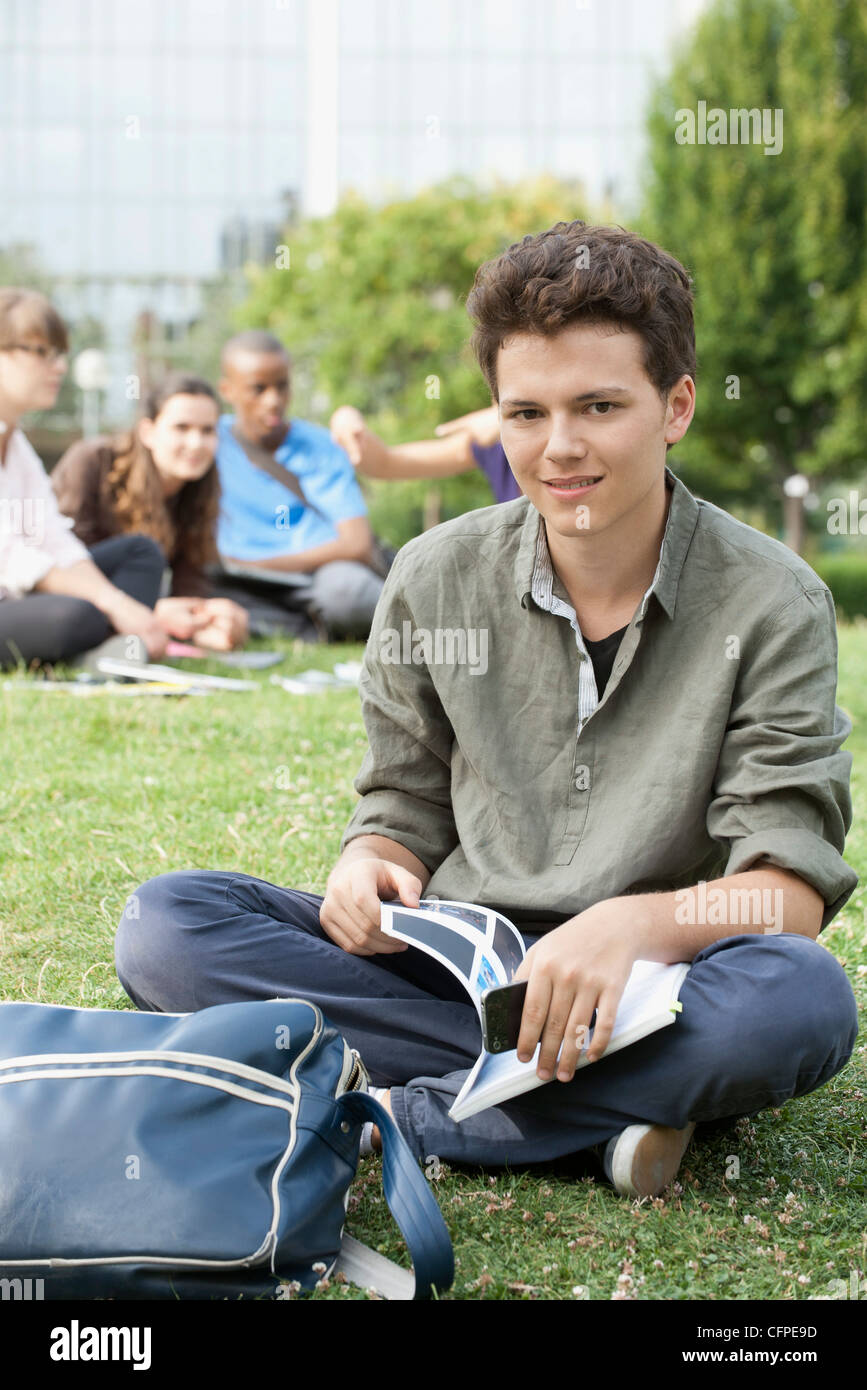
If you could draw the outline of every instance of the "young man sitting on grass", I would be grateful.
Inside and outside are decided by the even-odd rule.
[[[836,705],[836,618],[829,590],[796,553],[694,496],[666,466],[666,449],[684,438],[695,407],[692,295],[686,270],[663,250],[623,230],[571,222],[524,240],[479,270],[469,301],[477,356],[500,411],[502,440],[523,497],[461,516],[411,541],[398,555],[377,607],[360,683],[369,747],[355,785],[360,795],[322,898],[231,871],[175,871],[147,881],[117,934],[117,971],[132,1000],[143,1009],[190,1010],[233,1000],[292,995],[314,1000],[357,1049],[414,1153],[467,1164],[523,1166],[604,1144],[604,1172],[621,1194],[654,1195],[673,1179],[696,1124],[756,1113],[822,1086],[847,1063],[858,1031],[855,999],[842,967],[815,939],[850,896],[858,879],[840,856],[851,820],[850,755],[840,751],[851,724]],[[380,931],[380,900],[415,905],[420,894],[496,906],[519,925],[529,951],[517,977],[529,980],[518,1051],[527,1060],[541,1039],[537,1073],[556,1082],[456,1124],[446,1114],[481,1048],[476,1012],[443,969]],[[633,961],[692,962],[675,1023],[600,1061]],[[486,642],[486,665],[425,661],[420,647],[446,628]],[[589,1066],[575,1072],[580,1040],[596,1011]]]

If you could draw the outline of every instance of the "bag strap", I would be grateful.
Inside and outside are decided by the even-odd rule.
[[[347,1117],[360,1124],[369,1119],[377,1125],[382,1139],[383,1183],[387,1204],[405,1239],[413,1265],[413,1272],[407,1271],[348,1235],[344,1235],[340,1254],[334,1272],[342,1271],[351,1281],[364,1287],[373,1287],[390,1299],[406,1300],[429,1298],[433,1289],[448,1289],[454,1280],[454,1260],[451,1239],[438,1205],[428,1183],[391,1115],[377,1100],[365,1092],[347,1092],[338,1100]]]
[[[321,518],[331,524],[330,519],[323,511],[305,497],[297,476],[284,465],[280,464],[267,450],[243,437],[234,424],[229,428],[232,436],[244,451],[249,461],[286,487],[304,506],[309,508]],[[386,577],[397,551],[392,547],[385,545],[373,534],[370,557],[368,561],[369,566],[381,579]]]
[[[234,424],[229,429],[233,437],[243,450],[250,462],[267,473],[290,490],[297,500],[323,518],[325,514],[306,498],[297,476],[284,465],[278,463],[269,451],[243,437]]]

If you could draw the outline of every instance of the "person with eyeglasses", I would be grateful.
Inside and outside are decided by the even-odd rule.
[[[53,407],[66,369],[68,338],[63,320],[47,299],[36,291],[0,287],[0,670],[23,664],[66,662],[106,641],[113,633],[138,635],[151,659],[164,655],[169,637],[154,612],[167,560],[157,542],[145,535],[121,535],[87,548],[72,532],[73,521],[61,514],[43,464],[18,424],[23,415]]]

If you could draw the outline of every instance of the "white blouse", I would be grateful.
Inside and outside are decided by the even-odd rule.
[[[24,597],[54,566],[66,567],[90,557],[87,548],[73,533],[74,520],[59,511],[55,495],[41,460],[22,431],[17,427],[11,434],[5,459],[0,465],[0,599]]]

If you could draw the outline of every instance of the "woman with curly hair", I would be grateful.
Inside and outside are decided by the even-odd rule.
[[[66,369],[68,342],[65,324],[49,301],[34,290],[0,287],[0,668],[67,661],[102,644],[114,633],[138,635],[152,659],[165,654],[167,633],[153,612],[166,562],[164,552],[154,540],[143,534],[122,535],[89,548],[71,533],[71,522],[60,512],[42,463],[18,424],[25,414],[53,407]]]
[[[51,476],[60,511],[73,519],[75,534],[88,545],[122,533],[135,532],[150,535],[161,546],[172,571],[171,595],[158,600],[154,612],[166,631],[180,639],[195,639],[196,644],[223,651],[244,643],[249,631],[246,611],[230,599],[214,597],[206,570],[218,560],[215,538],[220,492],[215,460],[219,403],[213,388],[202,378],[177,371],[146,395],[137,426],[121,435],[79,441],[65,453]]]

